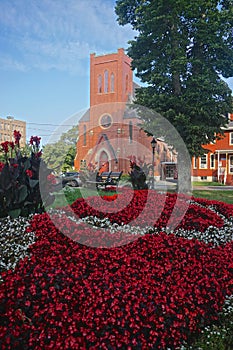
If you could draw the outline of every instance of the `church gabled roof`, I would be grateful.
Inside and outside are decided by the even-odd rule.
[[[98,141],[97,141],[96,145],[97,147],[100,143],[101,145],[102,140],[103,141],[107,143],[108,150],[109,149],[113,156],[113,158],[116,162],[118,161],[117,156],[111,144],[109,138],[108,140],[108,136],[104,133],[102,133],[99,137]]]

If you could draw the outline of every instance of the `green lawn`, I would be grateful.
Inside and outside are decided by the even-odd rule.
[[[194,190],[193,192],[193,196],[196,197],[203,198],[211,200],[215,200],[231,204],[233,204],[233,190],[226,190],[222,189],[224,190]]]
[[[85,198],[91,196],[95,196],[97,195],[97,191],[93,189],[81,188],[83,189],[76,188],[72,188],[66,187],[65,192],[64,190],[65,196],[65,201],[64,198],[64,194],[63,196],[61,191],[60,193],[56,193],[56,197],[55,201],[52,206],[54,208],[65,206],[68,204],[72,204],[76,199],[81,197]],[[199,190],[193,190],[193,196],[197,198],[205,198],[211,200],[215,200],[227,203],[233,204],[233,190],[224,190],[224,185],[222,190],[205,190],[207,189]],[[99,195],[111,195],[114,193],[112,192],[98,191]]]
[[[97,192],[97,191],[93,189],[83,188],[77,188],[68,187],[68,186],[64,189],[64,193],[63,191],[55,193],[55,200],[52,206],[54,208],[65,206],[68,204],[72,204],[76,199],[81,198],[86,198],[91,196],[102,195],[112,195],[114,192],[101,191],[101,190]]]
[[[222,186],[224,187],[225,185],[218,182],[214,182],[202,181],[204,182],[198,181],[200,182],[192,182],[192,185],[195,186]]]
[[[91,189],[81,188],[83,189],[68,187],[68,186],[63,190],[65,191],[62,191],[55,193],[55,200],[52,206],[54,208],[65,206],[68,204],[72,204],[75,200],[82,197],[85,198],[91,196],[96,195],[96,191]]]

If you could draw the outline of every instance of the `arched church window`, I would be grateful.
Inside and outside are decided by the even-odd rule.
[[[111,73],[111,85],[110,89],[111,87],[111,92],[114,92],[114,82],[115,84],[114,79],[114,73]]]
[[[100,74],[98,77],[98,93],[102,93],[102,77]]]
[[[104,92],[107,93],[108,91],[108,70],[105,70],[104,73]]]
[[[132,143],[133,137],[133,125],[131,120],[129,123],[129,142]]]
[[[83,145],[86,146],[86,125],[84,125],[83,128]]]
[[[127,74],[126,76],[125,87],[125,92],[128,92],[128,82],[129,78]]]

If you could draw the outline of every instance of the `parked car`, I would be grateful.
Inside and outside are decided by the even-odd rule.
[[[62,185],[63,187],[67,185],[69,186],[76,187],[80,187],[81,185],[81,181],[79,172],[66,172],[61,175],[62,183]]]

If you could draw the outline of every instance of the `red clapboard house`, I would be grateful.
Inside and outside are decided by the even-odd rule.
[[[217,140],[213,143],[204,146],[202,147],[209,151],[201,157],[193,157],[192,162],[192,173],[193,181],[215,181],[229,185],[233,185],[233,114],[229,114],[228,124],[224,129],[223,127],[224,134],[221,139]]]

